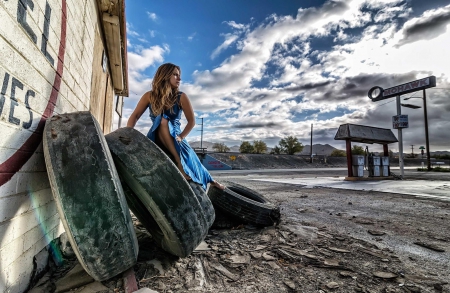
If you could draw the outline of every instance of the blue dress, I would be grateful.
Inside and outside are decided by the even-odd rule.
[[[207,184],[213,181],[211,175],[201,163],[197,155],[184,138],[181,142],[176,141],[176,136],[182,133],[180,127],[181,125],[180,120],[181,118],[182,110],[179,106],[179,103],[182,92],[178,92],[177,101],[172,108],[172,110],[166,110],[161,114],[157,116],[154,115],[151,109],[151,105],[149,105],[150,115],[153,124],[147,135],[147,137],[156,143],[156,131],[160,124],[162,118],[168,119],[169,132],[173,139],[177,153],[179,155],[184,172],[195,182],[201,185],[205,191],[207,186]]]

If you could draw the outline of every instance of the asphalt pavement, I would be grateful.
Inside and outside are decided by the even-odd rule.
[[[384,180],[381,176],[379,180],[355,181],[344,181],[347,174],[347,168],[316,168],[294,169],[280,169],[246,170],[214,171],[211,174],[217,174],[221,177],[240,177],[244,176],[248,179],[258,181],[273,182],[300,185],[304,188],[315,188],[319,187],[340,189],[374,191],[410,195],[425,198],[431,198],[444,201],[450,201],[450,173],[438,172],[421,172],[417,171],[417,167],[405,167],[405,175],[403,180]],[[394,167],[390,170],[396,174],[399,174],[399,168]],[[367,172],[364,177],[367,177]]]

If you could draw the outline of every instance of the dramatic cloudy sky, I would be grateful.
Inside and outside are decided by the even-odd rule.
[[[208,0],[138,1],[127,1],[128,59],[130,96],[125,98],[123,126],[143,93],[151,89],[151,80],[158,66],[166,62],[178,64],[182,69],[182,82],[180,88],[190,97],[197,118],[204,117],[204,141],[223,142],[230,146],[239,145],[241,141],[263,140],[271,147],[277,144],[281,138],[291,135],[296,137],[304,144],[309,144],[311,123],[314,127],[313,142],[332,145],[344,149],[344,143],[333,139],[340,124],[350,123],[392,129],[392,116],[397,114],[395,98],[374,102],[367,97],[368,90],[376,85],[386,88],[432,75],[437,77],[437,87],[427,90],[427,102],[431,151],[450,150],[450,8],[448,0],[346,0],[336,1]],[[403,130],[405,153],[425,143],[424,118],[423,107],[417,110],[402,107],[402,114],[409,114],[410,128]],[[147,111],[135,127],[146,134],[151,124]],[[200,127],[198,124],[188,137],[189,141],[200,141]],[[415,98],[402,102],[422,106],[421,98]],[[421,91],[401,97],[421,97]],[[380,147],[373,145],[369,150],[380,151]],[[393,144],[390,149],[397,150],[399,145]]]

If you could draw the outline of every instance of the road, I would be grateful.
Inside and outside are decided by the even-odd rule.
[[[212,175],[216,174],[227,177],[233,176],[240,177],[244,176],[248,179],[259,181],[282,183],[300,185],[304,188],[315,188],[320,187],[341,189],[373,191],[411,195],[416,197],[433,198],[445,201],[450,201],[450,179],[449,173],[431,172],[418,172],[416,167],[405,167],[405,173],[404,180],[383,180],[357,181],[343,181],[347,173],[347,168],[318,168],[296,169],[280,169],[246,170],[213,171]],[[393,172],[398,174],[399,167],[392,167]]]

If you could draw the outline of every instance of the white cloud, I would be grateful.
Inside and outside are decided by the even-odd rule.
[[[155,13],[147,11],[147,13],[146,11],[147,15],[151,20],[156,21],[158,20],[158,17]]]
[[[128,56],[129,70],[132,71],[142,71],[144,70],[156,62],[161,62],[163,59],[163,54],[169,49],[158,46],[152,46],[152,47],[144,49],[137,53],[133,52],[128,52]]]
[[[408,14],[412,12],[412,8],[406,8],[406,3],[401,6],[389,7],[391,6],[384,7],[380,10],[378,11],[374,17],[374,20],[376,23],[383,22],[398,18],[403,18],[408,16]]]
[[[188,41],[192,41],[197,34],[195,31],[194,33],[189,36],[188,37]]]
[[[130,29],[127,30],[127,35],[133,37],[138,37],[139,35],[137,32]]]
[[[349,0],[345,1],[330,1],[318,8],[300,9],[295,17],[272,15],[264,22],[250,28],[250,24],[237,24],[234,20],[226,23],[234,32],[223,35],[225,40],[211,53],[211,59],[216,58],[232,45],[236,44],[237,53],[227,57],[217,68],[193,72],[193,83],[182,83],[181,89],[189,95],[197,115],[205,115],[205,125],[210,130],[205,132],[204,140],[225,141],[238,141],[243,138],[262,139],[274,142],[285,135],[294,135],[300,138],[309,138],[310,124],[326,133],[318,143],[333,143],[334,133],[340,124],[351,123],[391,128],[391,116],[395,114],[395,103],[379,104],[371,102],[367,97],[367,91],[372,85],[391,86],[400,81],[404,82],[432,74],[438,76],[438,84],[450,87],[449,73],[450,59],[445,57],[450,46],[450,30],[443,31],[441,24],[439,33],[428,39],[416,34],[413,42],[398,44],[419,24],[429,24],[439,16],[445,14],[446,9],[430,10],[419,16],[411,17],[412,11],[403,0]],[[443,146],[450,138],[442,134],[450,126],[447,117],[450,110],[450,104],[438,90],[429,90],[429,99],[430,139],[435,141],[436,147]],[[142,51],[133,59],[136,74],[142,71],[145,53],[153,57],[154,62],[161,62],[163,54],[168,53],[162,46],[146,52]],[[420,137],[422,132],[411,129],[405,132],[405,143]],[[419,128],[424,114],[417,110],[410,113]],[[135,86],[142,88],[151,81],[138,75],[134,78],[141,82]],[[317,46],[317,41],[335,42],[332,46],[323,47]],[[189,139],[194,139],[198,134],[192,133]],[[406,17],[410,19],[403,24]]]
[[[125,98],[122,125],[125,126],[129,117],[137,104],[138,101],[143,94],[151,89],[151,85],[152,79],[144,73],[147,69],[156,65],[156,64],[164,61],[164,55],[170,52],[169,46],[166,45],[161,46],[153,46],[135,51],[128,51],[128,74],[130,94],[129,98]],[[142,117],[135,128],[142,132],[147,131],[149,126],[151,123],[147,117]]]
[[[225,39],[223,43],[215,49],[211,55],[211,59],[215,59],[221,52],[225,50],[238,39],[239,35],[227,34],[225,36]]]
[[[249,28],[249,25],[241,24],[239,24],[234,21],[224,21],[224,23],[233,28],[237,30],[245,30]]]

